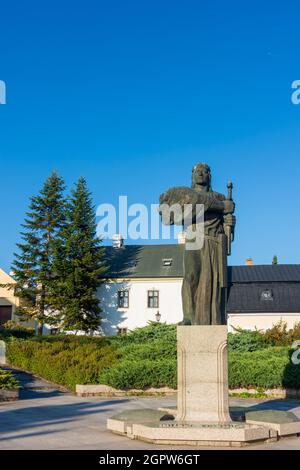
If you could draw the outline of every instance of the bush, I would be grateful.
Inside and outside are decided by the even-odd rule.
[[[147,359],[155,360],[172,359],[176,360],[177,354],[177,349],[176,342],[170,343],[165,343],[160,340],[155,340],[151,342],[145,342],[141,344],[118,344],[118,351],[120,360],[130,360],[135,361]]]
[[[267,330],[264,334],[265,342],[270,345],[276,346],[285,345],[290,345],[296,340],[300,340],[300,323],[295,324],[292,329],[288,330],[286,323],[281,321],[273,326],[272,328]]]
[[[157,387],[166,386],[176,388],[177,357],[176,326],[153,323],[144,328],[140,328],[125,336],[119,337],[61,336],[37,337],[26,340],[13,338],[7,344],[7,358],[10,363],[74,390],[76,384],[93,384],[102,383],[121,389]],[[229,383],[231,388],[241,387],[272,388],[277,387],[300,388],[300,365],[293,365],[290,359],[291,353],[288,346],[270,346],[269,342],[282,341],[282,335],[275,336],[274,331],[267,336],[260,332],[249,332],[241,331],[235,334],[229,334]],[[296,338],[299,330],[288,331],[289,338]]]
[[[11,372],[0,369],[0,389],[4,389],[7,390],[12,389],[16,389],[20,388],[19,382],[17,380]]]
[[[253,332],[251,331],[242,330],[236,333],[228,333],[228,346],[230,351],[239,352],[252,352],[266,347],[266,343],[264,337],[260,332],[256,331]]]
[[[99,375],[102,369],[109,367],[117,360],[118,356],[114,347],[105,338],[94,340],[92,338],[74,337],[75,336],[59,338],[58,337],[46,339],[35,338],[31,340],[15,340],[8,343],[7,348],[7,358],[10,363],[24,369],[32,372],[54,383],[61,384],[72,390],[75,389],[76,384],[92,384],[99,383]]]
[[[176,388],[177,347],[175,338],[171,336],[170,342],[166,342],[161,339],[161,333],[163,329],[151,325],[151,327],[146,327],[145,335],[151,340],[136,341],[138,337],[144,336],[142,331],[128,339],[122,338],[118,345],[119,360],[111,367],[105,370],[100,376],[101,382],[116,388],[126,389],[133,388],[161,387],[166,386]]]
[[[291,362],[290,357],[291,353],[287,347],[269,347],[269,348],[250,353],[238,353],[234,352],[229,354],[229,384],[230,388],[237,388],[242,387],[249,388],[253,387],[266,388],[300,388],[300,365],[295,365]]]
[[[280,322],[276,324],[271,328],[267,330],[264,334],[265,340],[267,344],[277,346],[284,345],[288,345],[290,340],[290,336],[293,334],[287,330],[287,324],[284,322],[280,321]]]
[[[4,340],[8,340],[12,338],[21,338],[25,339],[33,337],[35,334],[35,330],[32,328],[26,327],[22,325],[11,320],[7,322],[1,327],[0,328],[0,339]]]
[[[165,323],[150,322],[146,327],[138,328],[132,331],[121,339],[123,343],[139,343],[160,340],[167,344],[176,342],[176,325],[168,325]]]
[[[172,388],[177,388],[177,383],[176,370],[177,364],[176,359],[163,359],[157,360],[147,359],[143,359],[138,361],[134,360],[125,360],[106,370],[100,375],[101,382],[119,389],[127,389],[134,388],[143,389],[151,387],[155,387],[157,388],[165,386]]]

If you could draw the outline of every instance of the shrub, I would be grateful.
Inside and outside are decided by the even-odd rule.
[[[286,322],[281,321],[280,322],[274,325],[264,333],[265,340],[267,344],[276,346],[283,345],[288,345],[290,341],[290,335],[292,335],[292,331],[290,332],[288,331]]]
[[[155,360],[172,359],[176,360],[177,354],[177,349],[176,342],[170,343],[165,343],[160,340],[153,340],[155,341],[145,342],[141,344],[134,343],[128,344],[118,344],[118,351],[119,355],[122,359],[135,361],[147,359]]]
[[[296,323],[292,329],[288,329],[286,322],[280,321],[265,332],[263,335],[266,345],[279,346],[288,345],[292,345],[293,342],[300,339],[300,323]]]
[[[20,388],[19,382],[18,381],[10,371],[7,371],[0,369],[0,389],[6,389],[4,390],[12,389],[16,389]]]
[[[65,386],[73,390],[77,384],[99,383],[99,374],[101,370],[112,365],[117,360],[118,356],[114,347],[106,339],[93,341],[92,338],[72,337],[50,339],[17,340],[9,342],[7,346],[7,358],[10,363],[41,376],[48,380]]]
[[[124,335],[121,339],[123,343],[139,343],[151,341],[160,340],[167,344],[167,343],[171,343],[176,342],[176,325],[167,325],[166,323],[150,322],[146,327],[144,327],[135,329],[125,336]]]
[[[11,338],[22,338],[24,339],[33,337],[36,331],[32,328],[26,327],[22,325],[11,320],[9,320],[1,327],[0,328],[0,339],[7,340]]]
[[[160,387],[167,386],[171,388],[176,388],[177,384],[176,371],[177,364],[175,359],[163,359],[157,360],[147,359],[143,359],[138,361],[126,360],[116,364],[112,367],[103,371],[99,378],[101,382],[119,389],[128,389],[133,388],[144,389],[150,387]]]
[[[235,333],[228,333],[228,346],[230,351],[241,352],[252,352],[260,349],[266,346],[265,340],[263,334],[257,331],[240,330],[239,332]]]
[[[92,384],[103,383],[120,389],[159,387],[165,386],[176,388],[176,375],[177,363],[176,326],[156,323],[140,328],[125,336],[119,337],[61,336],[36,337],[26,340],[12,338],[7,344],[7,358],[10,363],[74,390],[76,384]],[[229,334],[229,383],[231,388],[242,387],[270,388],[279,387],[300,388],[300,365],[293,365],[290,358],[289,346],[270,346],[263,333],[241,331],[233,335]],[[300,326],[289,333],[289,337],[297,337]],[[268,336],[268,341],[274,341],[274,335]]]
[[[289,349],[285,347],[271,347],[263,350],[250,353],[238,353],[234,352],[229,354],[229,382],[230,388],[235,388],[242,387],[249,388],[253,387],[270,388],[282,387],[293,388],[300,388],[300,365],[294,365],[290,360],[290,356]]]
[[[300,340],[300,322],[299,322],[294,325],[293,329],[289,330],[289,344],[291,344],[296,340]]]

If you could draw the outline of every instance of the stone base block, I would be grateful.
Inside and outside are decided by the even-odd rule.
[[[264,411],[255,411],[246,413],[246,423],[256,425],[265,426],[276,431],[280,437],[300,434],[300,421],[293,413],[289,412],[273,410],[266,410]]]
[[[114,416],[107,421],[107,429],[113,432],[127,437],[132,439],[136,439],[161,445],[181,445],[204,446],[237,447],[242,446],[261,441],[277,441],[277,432],[264,426],[241,423],[230,422],[226,424],[210,423],[182,422],[175,421],[173,416],[162,411],[154,410],[132,410]]]

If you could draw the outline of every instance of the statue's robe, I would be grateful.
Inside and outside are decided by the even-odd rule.
[[[178,187],[170,190],[161,197],[161,203],[167,202],[171,205],[176,204],[182,205],[191,203],[194,204],[199,203],[204,205],[204,244],[201,249],[191,250],[185,249],[184,258],[184,276],[182,288],[182,303],[185,323],[195,325],[211,325],[226,324],[226,287],[227,279],[226,237],[224,233],[223,211],[213,210],[213,205],[214,201],[224,201],[226,196],[212,191],[202,193],[190,188]],[[177,220],[170,222],[178,224],[184,222]],[[196,227],[191,227],[195,231]]]

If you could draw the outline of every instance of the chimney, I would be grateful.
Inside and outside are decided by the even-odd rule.
[[[253,259],[252,258],[248,258],[247,260],[246,258],[246,263],[244,263],[248,266],[253,266],[254,264]]]
[[[114,234],[112,238],[112,244],[113,248],[122,248],[124,246],[124,242],[123,238],[121,234]]]
[[[180,245],[184,245],[185,243],[185,232],[181,232],[179,233],[178,234],[178,244]]]

